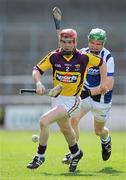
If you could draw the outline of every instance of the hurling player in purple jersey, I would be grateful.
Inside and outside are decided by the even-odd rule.
[[[112,92],[114,81],[114,59],[111,54],[109,50],[107,50],[104,46],[106,39],[106,32],[102,29],[96,28],[91,30],[88,36],[88,47],[80,50],[86,52],[91,53],[97,55],[103,59],[106,62],[107,66],[107,79],[106,84],[108,88],[108,90],[105,94],[92,95],[91,90],[98,87],[100,84],[100,75],[99,68],[97,67],[93,67],[89,68],[87,74],[86,79],[84,83],[84,87],[82,92],[81,95],[82,102],[81,107],[81,111],[75,116],[71,118],[71,124],[75,132],[77,141],[79,140],[79,128],[78,126],[80,119],[90,111],[92,112],[94,119],[94,126],[95,134],[100,137],[102,150],[102,158],[104,161],[108,160],[111,154],[111,138],[109,133],[109,129],[105,126],[106,122],[108,121],[110,117],[110,113],[112,102]],[[62,161],[64,163],[69,164],[70,160],[70,153],[68,153]]]
[[[69,118],[80,110],[80,100],[81,102],[80,96],[83,86],[84,79],[86,75],[88,68],[95,66],[99,67],[101,76],[101,82],[100,86],[96,89],[91,91],[95,96],[97,92],[102,93],[107,92],[107,87],[105,86],[106,78],[106,63],[100,58],[95,56],[95,55],[84,52],[85,53],[81,52],[76,48],[77,44],[77,34],[75,30],[71,29],[63,29],[59,34],[60,48],[51,52],[44,57],[34,68],[32,74],[34,80],[36,84],[36,91],[38,95],[42,95],[45,91],[45,87],[41,81],[41,76],[47,69],[52,69],[53,77],[53,83],[55,88],[58,84],[62,84],[62,89],[61,94],[57,97],[52,99],[52,109],[40,117],[40,135],[38,149],[36,154],[32,161],[27,165],[27,168],[32,169],[37,168],[44,163],[45,159],[45,155],[49,134],[49,125],[56,121],[67,142],[71,155],[71,159],[69,167],[69,171],[73,173],[76,169],[78,164],[84,153],[80,149],[77,142],[74,132],[69,122]]]

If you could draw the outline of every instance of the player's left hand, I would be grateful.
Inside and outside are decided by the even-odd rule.
[[[58,85],[54,87],[54,88],[49,91],[49,96],[54,97],[55,97],[59,96],[62,90],[62,84],[58,84]]]

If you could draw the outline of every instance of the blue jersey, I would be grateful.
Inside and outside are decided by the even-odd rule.
[[[86,80],[84,83],[85,86],[89,89],[99,86],[100,82],[100,72],[98,67],[91,67],[93,68],[89,68],[87,73]],[[99,56],[106,62],[107,66],[107,76],[114,76],[114,59],[109,51],[105,48],[103,48],[100,52],[98,56]],[[98,102],[109,103],[113,102],[112,101],[112,91],[109,91],[109,92],[103,95],[97,96],[96,95],[96,100],[98,100]],[[81,51],[85,51],[89,53],[90,53],[89,47],[81,49]],[[95,101],[95,97],[94,95],[94,99]]]

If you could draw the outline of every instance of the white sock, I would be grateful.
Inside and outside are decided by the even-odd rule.
[[[71,154],[72,159],[73,158],[79,154],[80,152],[80,150],[78,150],[75,154]]]
[[[45,156],[43,155],[45,154],[40,154],[36,153],[36,156],[40,158]]]
[[[101,138],[102,143],[105,144],[110,141],[110,135],[108,133],[108,135],[105,139]]]

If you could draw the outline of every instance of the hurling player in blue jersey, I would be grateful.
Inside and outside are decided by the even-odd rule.
[[[71,153],[71,160],[69,168],[70,173],[76,170],[78,163],[82,157],[83,153],[80,149],[76,140],[75,134],[69,122],[69,118],[75,114],[75,112],[80,111],[80,101],[81,103],[80,95],[82,91],[84,79],[86,75],[88,68],[95,66],[99,67],[101,76],[101,85],[96,89],[103,93],[105,90],[105,93],[107,89],[105,84],[107,71],[106,70],[106,64],[101,58],[89,53],[84,52],[80,52],[77,48],[77,34],[75,30],[71,29],[63,29],[59,34],[59,40],[61,48],[55,50],[49,53],[43,58],[40,61],[34,68],[32,73],[36,86],[36,91],[38,95],[42,95],[45,91],[45,87],[41,81],[41,75],[49,69],[52,69],[53,81],[54,87],[61,83],[62,89],[61,94],[57,97],[52,99],[52,109],[47,112],[40,117],[40,134],[39,143],[36,155],[30,163],[28,163],[27,168],[32,169],[37,168],[44,163],[45,159],[45,153],[47,148],[47,144],[49,135],[49,128],[50,124],[56,122],[60,128],[61,131],[64,135]],[[92,94],[96,94],[95,90]]]
[[[82,101],[80,113],[75,116],[77,117],[72,117],[71,119],[71,123],[74,130],[76,134],[76,138],[78,142],[79,138],[79,129],[78,124],[81,118],[85,115],[90,111],[92,112],[94,119],[94,126],[95,134],[100,137],[102,150],[102,158],[104,161],[108,160],[111,154],[111,138],[109,134],[109,130],[105,125],[107,120],[109,120],[110,116],[110,111],[112,103],[112,92],[114,81],[114,59],[111,54],[110,51],[105,48],[104,45],[106,41],[106,32],[102,29],[96,28],[91,30],[88,36],[88,47],[86,48],[81,49],[81,51],[85,51],[100,56],[107,64],[107,79],[106,84],[108,88],[108,92],[104,94],[100,94],[93,96],[91,92],[94,88],[98,87],[100,83],[100,76],[99,69],[98,67],[94,67],[90,68],[89,69],[87,73],[86,80],[84,83],[84,87],[81,96]],[[70,154],[69,152],[62,161],[64,163],[69,164],[69,160]]]

